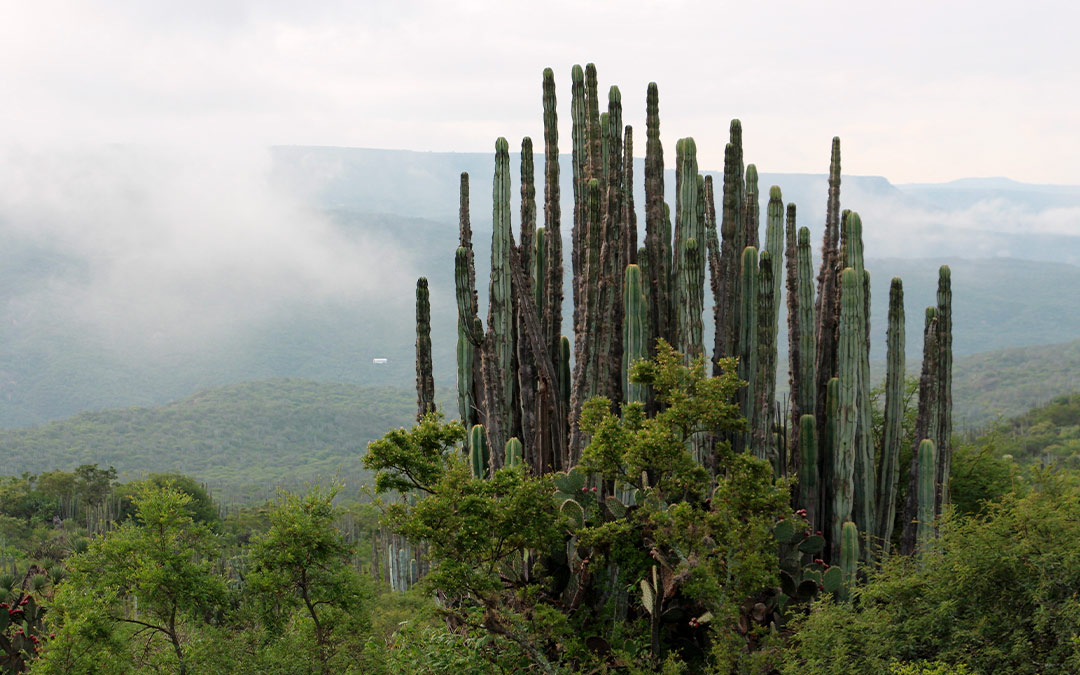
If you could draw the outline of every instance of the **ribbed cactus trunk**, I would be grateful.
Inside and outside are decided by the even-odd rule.
[[[761,253],[759,264],[758,286],[757,337],[757,364],[754,407],[751,422],[753,436],[752,449],[755,456],[769,461],[773,468],[774,476],[778,477],[784,473],[785,467],[780,465],[778,449],[773,434],[777,350],[776,346],[777,316],[775,310],[775,278],[772,254],[766,250]]]
[[[757,170],[755,164],[748,164],[745,171],[745,201],[743,226],[744,230],[743,241],[745,246],[751,246],[761,250],[759,237],[760,229],[760,212],[758,180]]]
[[[534,446],[537,426],[537,390],[536,361],[527,340],[522,338],[526,331],[524,309],[516,303],[514,309],[515,358],[519,404],[513,412],[517,421],[510,433],[523,447],[523,453],[538,454]],[[522,142],[520,160],[520,228],[519,249],[525,286],[519,292],[529,294],[531,300],[535,298],[540,286],[536,273],[537,210],[535,196],[533,145],[530,137],[525,137]]]
[[[878,523],[876,515],[876,477],[875,456],[872,437],[869,370],[869,347],[868,284],[863,259],[862,230],[861,219],[857,213],[850,212],[844,223],[846,232],[844,250],[845,257],[844,264],[854,272],[854,286],[849,289],[845,278],[841,291],[841,301],[846,309],[848,305],[845,293],[853,293],[854,327],[858,338],[853,342],[857,358],[855,371],[856,411],[853,517],[864,539],[861,550],[865,560],[870,561],[873,555],[872,536],[877,531]]]
[[[738,327],[739,331],[738,341],[739,355],[738,376],[748,384],[741,389],[738,397],[743,416],[748,420],[754,420],[753,406],[756,399],[757,365],[757,341],[759,269],[757,250],[753,247],[746,247],[742,253],[740,308]],[[736,437],[735,451],[740,452],[749,448],[751,440],[749,431]]]
[[[815,405],[819,434],[826,430],[826,399],[829,380],[837,374],[837,331],[840,310],[839,299],[840,265],[839,250],[840,206],[840,138],[833,138],[828,183],[828,194],[825,225],[822,242],[821,262],[817,280],[817,295],[815,307],[816,322],[815,333],[814,375],[816,379],[815,391],[816,401]],[[828,439],[819,436],[819,443],[823,448]]]
[[[948,266],[942,266],[939,271],[939,279],[937,295],[938,334],[937,383],[937,429],[934,437],[936,453],[938,485],[935,498],[935,516],[940,515],[943,506],[950,503],[949,484],[952,455],[951,439],[952,429],[952,356],[951,271]]]
[[[648,348],[651,356],[655,354],[656,340],[662,338],[673,344],[671,326],[672,322],[671,279],[670,273],[671,253],[670,231],[666,226],[664,195],[664,169],[663,148],[659,136],[658,91],[655,83],[649,83],[647,93],[646,128],[647,137],[644,178],[645,196],[645,246],[647,253],[647,290],[649,301],[650,335]]]
[[[430,306],[428,280],[424,277],[417,279],[416,296],[416,385],[418,404],[417,420],[420,421],[427,413],[435,411],[433,370],[432,365],[432,349],[430,333]]]
[[[845,602],[852,600],[853,589],[856,583],[858,562],[860,558],[859,545],[859,530],[855,522],[847,522],[843,524],[840,563],[842,574],[842,582],[837,598]]]
[[[459,245],[455,259],[455,291],[458,309],[457,376],[459,413],[462,422],[468,429],[480,422],[483,403],[483,385],[480,346],[483,340],[483,332],[478,316],[478,307],[469,205],[469,175],[462,172],[460,179],[459,202]]]
[[[699,198],[704,189],[703,182],[697,171],[696,146],[692,137],[679,140],[676,147],[677,160],[676,183],[677,195],[673,271],[676,282],[676,304],[677,318],[676,327],[677,349],[683,353],[688,362],[703,353],[702,320],[703,307],[704,237],[704,226],[699,209]]]
[[[490,474],[490,456],[485,431],[483,425],[474,425],[470,430],[468,439],[469,449],[469,459],[473,477],[477,479],[482,479],[487,478]]]
[[[939,463],[936,456],[934,441],[925,439],[920,442],[918,453],[919,468],[918,483],[918,500],[919,504],[916,531],[916,550],[921,553],[927,550],[934,535],[934,522],[935,514],[934,509],[935,499],[940,483],[936,474]]]
[[[739,294],[741,267],[741,258],[744,248],[742,222],[743,196],[742,143],[741,123],[737,119],[731,121],[729,142],[725,148],[724,178],[720,229],[719,292],[715,297],[714,318],[713,375],[719,375],[718,361],[722,358],[739,355]]]
[[[939,331],[938,326],[938,312],[936,307],[927,307],[925,316],[922,369],[920,375],[918,412],[915,432],[916,444],[929,437],[937,427],[937,416],[940,410],[937,392],[938,384],[938,360],[940,356],[938,348]],[[915,551],[917,540],[917,524],[920,507],[918,488],[920,469],[918,447],[916,446],[908,476],[908,489],[903,518],[904,528],[901,538],[901,552],[907,556]]]
[[[491,251],[491,270],[489,287],[488,329],[484,352],[486,411],[485,423],[488,436],[488,446],[493,449],[492,464],[496,470],[502,466],[502,451],[514,425],[513,403],[515,399],[514,330],[510,261],[510,249],[513,245],[511,217],[511,185],[508,141],[500,137],[496,142],[495,169],[493,184],[493,227]]]
[[[629,381],[629,367],[638,360],[649,358],[648,349],[647,301],[643,291],[642,276],[638,265],[632,264],[625,269],[624,284],[625,318],[624,327],[624,354],[622,372],[624,392],[624,400],[629,403],[645,403],[647,394],[646,385]]]
[[[543,92],[545,159],[544,221],[545,271],[543,286],[544,296],[536,305],[541,313],[543,337],[551,363],[555,365],[558,379],[554,388],[542,389],[538,398],[537,445],[539,449],[535,463],[539,473],[565,469],[568,464],[566,422],[568,407],[560,394],[564,387],[569,391],[570,383],[568,375],[564,381],[559,365],[562,355],[563,252],[562,248],[560,190],[560,173],[555,82],[553,71],[549,67],[543,73]]]
[[[777,186],[771,186],[770,191],[770,197],[767,207],[766,232],[765,250],[769,252],[774,265],[773,292],[774,303],[773,310],[773,325],[778,324],[783,276],[781,272],[781,266],[784,259],[785,240],[784,223],[784,207],[781,189]]]
[[[854,269],[846,268],[842,275],[842,306],[839,326],[838,363],[839,398],[831,477],[831,512],[830,535],[833,560],[840,559],[841,527],[852,518],[856,487],[856,467],[858,412],[858,380],[860,353],[860,345],[864,339],[858,317],[862,307],[858,289],[861,285]]]
[[[799,475],[799,491],[798,506],[806,510],[806,517],[813,530],[819,521],[820,483],[819,485],[816,419],[812,414],[803,414],[799,421],[799,436],[803,441],[798,448],[801,455],[800,464],[803,468]]]
[[[905,322],[902,281],[895,277],[891,283],[889,303],[887,338],[887,369],[885,387],[885,425],[880,452],[878,519],[877,537],[881,543],[883,553],[889,553],[896,514],[896,497],[900,468],[900,448],[903,432],[905,356]]]

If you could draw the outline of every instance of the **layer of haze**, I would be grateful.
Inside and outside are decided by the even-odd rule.
[[[845,170],[854,174],[888,176],[893,182],[940,181],[969,176],[1006,176],[1027,182],[1080,184],[1080,132],[1073,113],[1080,105],[1074,70],[1080,51],[1073,34],[1080,10],[1059,2],[944,2],[876,3],[831,1],[750,3],[551,0],[543,3],[510,3],[491,0],[398,2],[203,0],[178,3],[135,1],[5,3],[0,31],[1,142],[22,144],[123,143],[176,143],[186,146],[301,144],[463,151],[487,151],[496,135],[539,137],[540,75],[544,66],[554,67],[560,86],[564,138],[568,140],[566,87],[573,62],[596,61],[602,83],[622,86],[627,123],[641,126],[646,82],[659,82],[665,137],[695,136],[704,167],[721,168],[727,121],[739,116],[745,125],[747,154],[763,171],[822,172],[830,138],[837,134],[845,140]]]

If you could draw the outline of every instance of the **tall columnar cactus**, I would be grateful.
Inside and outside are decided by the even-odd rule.
[[[952,356],[951,269],[947,265],[940,267],[937,297],[938,334],[937,345],[938,352],[937,363],[937,427],[934,439],[937,455],[937,466],[938,486],[935,499],[935,515],[940,515],[943,506],[950,503],[949,484],[952,456],[951,436],[952,432]]]
[[[672,309],[670,272],[671,246],[670,233],[666,227],[664,195],[664,170],[663,149],[659,136],[658,91],[655,83],[649,83],[647,93],[646,128],[647,133],[645,167],[645,210],[646,228],[645,245],[648,255],[647,293],[649,300],[649,315],[651,319],[651,336],[649,342],[650,355],[654,353],[657,337],[673,343],[670,326]]]
[[[881,443],[878,498],[878,521],[877,536],[881,542],[884,553],[888,553],[895,520],[895,502],[899,476],[900,448],[903,429],[905,357],[905,322],[903,302],[903,288],[901,279],[895,277],[891,282],[888,317],[887,342],[887,370],[885,388],[885,428]]]
[[[745,170],[745,190],[744,233],[744,245],[760,248],[760,212],[758,180],[757,170],[755,164],[748,164]]]
[[[703,309],[701,301],[701,282],[697,277],[697,270],[703,270],[704,246],[704,227],[698,212],[699,191],[695,141],[691,137],[678,140],[676,147],[677,162],[676,179],[677,199],[674,244],[673,275],[676,281],[676,347],[690,360],[701,353],[701,317]]]
[[[753,247],[746,247],[742,253],[740,306],[739,321],[739,358],[738,375],[743,381],[747,382],[747,386],[740,390],[739,398],[743,416],[749,420],[753,420],[753,405],[756,400],[757,344],[758,303],[757,298],[759,283],[758,275],[759,267],[757,250]],[[748,447],[750,441],[748,433],[737,439],[736,449],[740,451]]]
[[[817,281],[817,298],[815,302],[816,324],[816,350],[814,358],[816,401],[815,407],[818,418],[819,434],[823,429],[828,381],[837,373],[836,336],[840,310],[839,303],[839,273],[843,269],[839,257],[840,198],[840,138],[833,138],[828,183],[828,194],[825,225],[822,243],[821,261]]]
[[[752,413],[753,453],[759,458],[768,460],[773,465],[774,475],[778,476],[784,473],[785,467],[780,466],[776,443],[773,438],[777,349],[776,344],[777,322],[774,279],[780,274],[774,274],[773,257],[768,250],[762,252],[759,260],[757,327],[757,362],[754,407]]]
[[[570,364],[572,352],[568,336],[561,336],[560,341],[560,357],[558,362],[559,376],[559,397],[565,409],[569,410],[571,399],[571,369]]]
[[[918,497],[919,503],[916,542],[916,550],[925,551],[934,535],[934,504],[939,482],[936,475],[937,461],[934,442],[929,439],[925,439],[920,442],[918,453],[919,466],[918,483]]]
[[[925,315],[922,368],[920,374],[918,412],[916,420],[915,437],[919,440],[929,438],[938,427],[937,416],[940,411],[938,393],[938,361],[940,357],[938,346],[939,335],[938,320],[938,311],[936,307],[927,307]],[[903,518],[904,528],[901,538],[901,552],[908,556],[915,551],[917,540],[917,524],[920,507],[918,485],[920,469],[919,454],[916,446],[908,476],[908,489]]]
[[[831,472],[832,510],[830,529],[834,560],[838,559],[841,529],[852,517],[856,489],[855,472],[858,417],[858,377],[860,348],[863,338],[858,319],[862,306],[857,290],[859,286],[855,270],[847,268],[842,273],[842,307],[839,327],[838,352],[838,367],[839,393],[837,425],[833,456],[833,467]]]
[[[721,208],[719,274],[719,294],[714,297],[714,344],[713,348],[714,376],[719,374],[718,362],[721,358],[739,355],[738,339],[739,311],[738,291],[740,284],[741,256],[744,248],[742,222],[743,200],[743,181],[741,123],[736,119],[731,121],[728,143],[725,148],[723,196]]]
[[[859,529],[855,523],[850,521],[843,524],[840,562],[843,578],[838,596],[841,601],[850,601],[857,576],[857,568],[860,557],[859,550]]]
[[[877,531],[875,455],[872,440],[869,371],[868,336],[869,330],[866,274],[863,261],[862,230],[861,218],[852,211],[844,221],[844,264],[854,272],[853,286],[849,288],[846,278],[842,282],[841,294],[842,312],[849,308],[847,294],[851,294],[855,336],[852,345],[855,351],[855,405],[856,419],[854,445],[854,487],[853,518],[866,540],[861,550],[865,558],[869,561],[873,551],[869,538]],[[839,359],[846,358],[847,354],[841,352]],[[841,360],[840,369],[844,366]]]
[[[486,393],[491,403],[488,407],[487,430],[490,446],[498,449],[503,447],[513,425],[513,407],[515,384],[512,299],[510,260],[510,248],[513,244],[511,217],[511,185],[508,141],[501,137],[496,141],[495,170],[493,185],[493,228],[491,252],[491,272],[489,284],[488,332],[491,338],[490,365],[485,364],[486,379],[497,380],[494,387],[485,385]],[[485,350],[485,360],[489,360],[489,352]],[[493,422],[492,417],[498,417],[498,425]],[[496,459],[497,466],[502,464]]]
[[[785,238],[784,225],[784,207],[781,189],[777,186],[771,186],[770,191],[770,198],[767,206],[766,237],[765,250],[768,251],[774,263],[773,295],[774,301],[773,311],[774,315],[772,321],[775,326],[778,322],[780,307],[781,289],[783,285],[783,276],[781,272],[781,266],[784,259]]]
[[[428,281],[425,277],[421,277],[417,280],[416,293],[416,385],[418,401],[417,421],[421,420],[425,414],[435,411],[434,392],[434,381],[432,371],[432,349],[430,333],[430,307]]]
[[[807,511],[806,517],[812,528],[818,521],[820,493],[816,423],[815,415],[809,414],[803,414],[799,421],[801,443],[798,449],[801,455],[800,464],[802,469],[799,473],[799,506]]]
[[[469,456],[470,464],[474,478],[481,479],[488,477],[490,468],[490,458],[485,431],[483,425],[474,425],[470,430],[468,439],[469,445]]]
[[[537,255],[535,242],[537,237],[534,175],[535,171],[531,138],[525,137],[522,142],[520,162],[520,246],[521,278],[524,287],[517,289],[519,293],[528,294],[532,300],[539,291],[543,280],[538,278],[536,266]],[[514,363],[517,377],[516,386],[518,401],[512,402],[514,423],[512,428],[506,433],[518,435],[531,445],[535,442],[538,422],[537,393],[537,360],[529,340],[522,338],[515,341]],[[512,306],[515,336],[526,335],[527,312],[519,306],[522,302],[518,300]],[[542,319],[533,311],[538,327]],[[535,302],[536,309],[543,306]]]
[[[799,420],[803,414],[814,414],[816,396],[814,371],[815,337],[813,272],[809,232],[808,228],[799,228],[796,232],[796,209],[794,203],[787,206],[786,238],[787,248],[787,291],[790,403],[792,420]],[[802,424],[794,426],[792,437],[793,455],[801,458]],[[797,469],[801,473],[803,469],[800,458]],[[815,527],[820,523],[813,519],[810,524]],[[814,439],[815,446],[820,442]]]
[[[812,251],[809,228],[803,227],[799,229],[797,249],[799,286],[798,285],[800,324],[800,334],[798,339],[802,356],[799,366],[801,383],[806,383],[799,388],[800,408],[804,413],[814,414],[816,394],[814,389],[816,378],[815,364],[816,340],[815,291],[813,283],[813,272]],[[791,205],[788,214],[795,212]]]
[[[478,316],[474,261],[469,206],[469,175],[463,172],[460,177],[459,206],[459,245],[455,259],[455,287],[458,310],[457,375],[459,416],[467,429],[481,420],[480,410],[483,402],[479,347],[483,339],[483,331]]]
[[[646,385],[629,382],[629,367],[636,361],[648,358],[648,328],[646,318],[647,302],[643,291],[642,276],[638,265],[632,264],[626,267],[624,282],[625,319],[624,326],[624,354],[622,374],[625,391],[624,398],[626,402],[644,403],[646,399]]]
[[[564,380],[559,365],[562,354],[563,254],[562,249],[560,191],[560,165],[559,161],[557,103],[553,71],[548,67],[543,75],[544,139],[545,143],[544,238],[542,247],[538,239],[538,258],[543,248],[545,269],[542,287],[544,296],[537,303],[541,321],[544,342],[547,346],[550,361],[555,364],[559,377],[558,388],[570,387],[569,376]],[[556,391],[548,391],[538,402],[537,424],[539,429],[537,451],[542,459],[536,465],[551,470],[565,467],[567,442],[565,421],[568,409]]]

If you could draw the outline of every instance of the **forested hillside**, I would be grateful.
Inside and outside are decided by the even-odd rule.
[[[274,379],[206,389],[190,397],[159,407],[88,412],[37,427],[0,431],[0,476],[71,469],[86,463],[116,467],[122,479],[133,479],[151,472],[181,472],[206,483],[219,500],[229,502],[252,497],[269,498],[277,486],[295,487],[317,478],[342,477],[349,491],[356,491],[365,473],[360,465],[368,443],[394,428],[415,423],[416,394],[408,389],[320,383],[296,379]]]

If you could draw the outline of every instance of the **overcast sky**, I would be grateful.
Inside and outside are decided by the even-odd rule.
[[[1065,2],[833,2],[826,0],[791,2],[653,2],[560,0],[520,3],[496,0],[407,2],[256,0],[113,0],[106,2],[2,0],[0,27],[0,143],[22,147],[80,143],[165,143],[188,147],[308,144],[449,151],[490,151],[495,137],[542,136],[540,76],[544,66],[554,67],[559,88],[563,151],[569,150],[569,71],[572,63],[596,62],[602,85],[620,84],[628,123],[643,127],[645,86],[652,79],[660,86],[662,128],[666,145],[687,134],[696,137],[702,168],[721,168],[728,119],[743,120],[747,158],[763,171],[824,172],[832,135],[842,136],[845,173],[883,175],[895,182],[940,181],[969,176],[1005,176],[1032,182],[1080,184],[1080,48],[1076,33],[1080,10]]]

